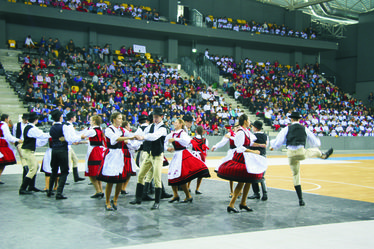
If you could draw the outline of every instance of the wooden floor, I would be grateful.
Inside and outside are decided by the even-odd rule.
[[[347,199],[374,203],[374,160],[374,154],[337,154],[327,160],[315,159],[307,159],[301,163],[301,183],[304,192],[327,196],[343,198]],[[269,165],[265,176],[268,187],[294,191],[292,180],[292,174],[288,164],[287,156],[268,156]],[[207,157],[207,164],[211,173],[212,179],[221,180],[213,170],[219,163],[220,157]],[[167,169],[163,168],[163,173],[167,173]],[[370,157],[373,159],[361,160]]]

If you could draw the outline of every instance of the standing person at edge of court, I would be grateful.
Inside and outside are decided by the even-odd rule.
[[[16,160],[15,155],[13,151],[9,146],[10,143],[16,143],[14,142],[23,143],[23,140],[15,137],[11,135],[9,128],[9,125],[10,119],[8,114],[3,114],[1,115],[0,128],[0,178],[1,176],[3,171],[5,167],[5,166],[10,165],[16,164]],[[5,183],[0,180],[0,185]]]
[[[38,167],[38,163],[35,157],[35,153],[36,147],[40,147],[45,145],[47,143],[50,136],[48,133],[43,133],[40,129],[35,126],[38,122],[38,115],[35,113],[30,113],[28,116],[28,123],[24,129],[23,132],[24,143],[23,143],[21,152],[25,159],[29,167],[29,171],[23,179],[22,184],[19,190],[20,195],[30,194],[31,191],[38,192],[44,192],[35,187],[35,183]]]
[[[250,149],[255,150],[259,150],[261,156],[266,157],[266,147],[268,144],[268,137],[265,133],[261,131],[262,129],[263,124],[261,121],[257,120],[251,125],[253,134],[256,136],[256,144],[260,145],[264,145],[262,147],[256,146],[251,146]],[[267,190],[264,176],[266,172],[267,171],[265,171],[262,178],[260,182],[261,184],[262,193],[263,195],[261,199],[262,201],[266,201],[268,198],[267,194]],[[252,189],[254,193],[254,195],[247,198],[250,199],[260,199],[259,188],[259,183],[255,182],[253,183],[252,184]]]
[[[69,160],[68,145],[74,143],[78,142],[87,137],[83,135],[79,136],[74,132],[71,131],[67,125],[62,124],[63,119],[62,112],[56,109],[57,110],[52,111],[51,116],[55,122],[50,130],[50,134],[52,138],[52,149],[51,164],[52,172],[48,189],[47,196],[50,197],[53,195],[53,187],[55,180],[57,177],[58,170],[60,167],[61,174],[59,178],[58,187],[57,189],[56,200],[67,199],[67,197],[63,196],[63,191],[69,172]]]
[[[23,137],[23,131],[26,126],[28,121],[28,117],[29,113],[24,113],[22,117],[22,121],[13,126],[13,136],[14,136],[19,139],[22,139]],[[21,158],[21,163],[23,167],[23,175],[22,179],[24,179],[29,170],[29,166],[28,168],[25,158],[22,155],[21,151],[22,143],[20,143],[16,142],[15,145],[19,154],[20,160]]]
[[[140,170],[138,177],[138,181],[136,189],[136,196],[135,200],[131,201],[130,204],[141,204],[143,195],[145,181],[145,177],[148,171],[152,169],[153,171],[153,177],[155,185],[155,201],[151,209],[154,210],[159,209],[159,205],[162,194],[162,190],[161,171],[163,165],[164,157],[164,144],[165,138],[167,134],[167,129],[163,122],[163,110],[160,108],[155,108],[153,114],[153,124],[149,125],[144,131],[144,135],[142,136],[136,135],[135,138],[139,140],[144,140],[144,152],[146,155],[142,164]]]
[[[306,159],[306,158],[317,157],[324,159],[328,159],[333,152],[333,148],[330,148],[326,153],[322,153],[318,148],[321,144],[320,140],[308,129],[300,124],[299,121],[301,118],[299,112],[292,112],[290,116],[291,120],[291,124],[288,126],[282,129],[275,139],[271,140],[270,145],[271,145],[270,150],[278,149],[286,142],[288,160],[293,174],[293,182],[299,201],[299,206],[304,206],[305,204],[302,196],[302,192],[300,180],[300,161]],[[305,146],[308,141],[311,148],[305,150]]]

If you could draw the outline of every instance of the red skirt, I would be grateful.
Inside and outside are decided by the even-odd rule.
[[[3,156],[4,157],[0,158],[0,166],[3,166],[15,164],[17,163],[16,160],[15,156],[13,152],[8,146],[3,146],[5,147],[0,147],[0,154],[1,152]],[[2,138],[1,140],[3,140]],[[4,142],[6,142],[5,140]]]
[[[103,148],[99,146],[95,146],[92,150],[89,156],[87,164],[88,164],[88,172],[85,172],[85,176],[90,176],[94,177],[98,175],[101,163],[102,163],[103,157]]]
[[[206,177],[210,177],[210,174],[208,169],[206,165],[199,159],[194,156],[187,150],[183,150],[182,159],[181,173],[180,177],[173,179],[169,179],[168,182],[169,185],[174,186],[182,185],[196,178]]]
[[[128,149],[125,149],[123,150],[124,154],[124,170],[122,171],[127,172],[128,177],[132,176],[136,176],[136,171],[133,171],[132,166],[132,160],[131,155]]]
[[[250,183],[260,182],[263,177],[264,173],[258,174],[252,174],[247,172],[247,170],[243,153],[240,153],[234,152],[234,155],[232,159],[222,164],[219,168],[217,174],[217,176],[223,179],[232,181]]]

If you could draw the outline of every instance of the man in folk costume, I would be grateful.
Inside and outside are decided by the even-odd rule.
[[[73,170],[74,182],[84,181],[86,179],[84,178],[79,177],[78,168],[78,159],[70,143],[69,144],[69,165],[72,165]],[[67,121],[65,125],[66,125],[69,132],[76,133],[73,123],[76,121],[76,113],[72,111],[66,115],[66,117]]]
[[[155,108],[153,114],[153,119],[154,123],[145,128],[143,136],[136,135],[135,138],[139,140],[144,140],[143,148],[146,155],[142,164],[141,163],[140,171],[138,177],[138,181],[136,189],[136,197],[134,201],[130,202],[130,204],[141,204],[142,200],[145,183],[145,177],[149,170],[153,169],[153,177],[155,184],[155,202],[151,208],[152,210],[159,209],[159,204],[162,194],[162,190],[161,171],[164,159],[164,141],[167,134],[167,130],[162,120],[163,118],[163,112],[161,108]]]
[[[24,129],[23,132],[24,143],[23,143],[21,152],[27,163],[29,167],[29,171],[23,179],[22,185],[19,190],[20,195],[30,194],[30,191],[40,192],[42,191],[35,187],[36,174],[38,169],[38,163],[35,157],[35,153],[36,147],[44,146],[47,143],[50,136],[48,133],[45,133],[35,126],[38,122],[38,117],[36,113],[30,113],[28,116],[28,123]],[[26,190],[27,186],[29,188]]]
[[[57,177],[58,170],[60,167],[61,174],[59,178],[58,187],[57,189],[56,200],[67,199],[67,197],[63,196],[63,191],[69,171],[69,162],[68,145],[74,143],[78,142],[86,138],[84,135],[79,136],[74,132],[72,132],[68,125],[62,125],[63,118],[62,113],[58,110],[54,110],[51,114],[52,118],[55,122],[50,130],[50,134],[52,138],[52,157],[51,162],[52,174],[50,178],[50,185],[48,189],[47,196],[49,197],[53,195],[52,191],[54,182]]]
[[[10,123],[9,115],[5,114],[1,114],[0,129],[0,177],[5,167],[5,166],[9,165],[16,164],[16,160],[15,155],[13,151],[9,146],[10,143],[16,143],[14,142],[23,143],[23,140],[15,137],[11,135],[9,128],[9,121]],[[0,184],[4,184],[4,182],[0,181]]]
[[[263,124],[261,121],[257,120],[251,125],[252,127],[252,132],[256,137],[256,144],[259,145],[263,145],[262,147],[258,146],[251,146],[250,149],[255,150],[259,150],[260,152],[260,156],[266,157],[266,147],[268,143],[268,137],[265,133],[261,131],[262,129]],[[250,199],[260,199],[259,188],[259,184],[258,182],[254,182],[253,184],[252,182],[252,189],[254,193],[254,195],[247,198]],[[263,175],[262,179],[260,182],[263,195],[261,199],[261,200],[266,201],[268,198],[267,194],[267,190],[264,176],[266,171],[265,171]]]
[[[153,200],[155,199],[148,195],[149,193],[153,194],[152,190],[154,189],[152,182],[153,184],[153,169],[151,168],[148,172],[145,177],[145,183],[143,191],[142,200],[143,201],[155,201]],[[152,114],[148,116],[144,115],[140,115],[139,119],[139,123],[141,124],[138,129],[135,133],[135,135],[144,135],[145,128],[149,126],[150,122],[153,122],[153,116]],[[144,160],[147,156],[147,155],[144,151],[144,147],[149,148],[151,145],[151,141],[144,141],[140,148],[139,147],[137,158],[137,165],[141,165]],[[166,192],[163,182],[161,180],[162,188],[161,199],[169,198],[173,196],[172,195]],[[164,155],[163,166],[169,165],[168,164],[168,162]]]
[[[22,121],[13,126],[13,136],[14,136],[19,139],[23,139],[23,131],[26,126],[28,122],[28,117],[29,113],[24,113],[22,117]],[[22,144],[17,142],[16,141],[15,145],[19,154],[20,160],[21,158],[21,163],[23,167],[23,178],[21,179],[25,179],[24,178],[28,172],[29,168],[28,167],[25,159],[22,155],[21,150]]]
[[[317,148],[321,146],[320,140],[307,128],[301,125],[299,121],[301,118],[299,112],[293,112],[290,116],[291,121],[290,125],[282,129],[275,139],[271,140],[270,145],[271,145],[270,150],[279,149],[285,142],[287,149],[287,155],[289,160],[289,164],[291,168],[293,175],[293,179],[294,187],[296,191],[299,201],[299,206],[304,206],[305,202],[303,201],[301,185],[300,180],[300,161],[307,159],[305,158],[318,157],[324,159],[328,159],[331,155],[333,153],[333,149],[331,148],[325,153],[323,153]],[[307,142],[309,143],[311,148],[305,150],[305,146]]]

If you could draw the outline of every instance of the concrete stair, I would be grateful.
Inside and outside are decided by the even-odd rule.
[[[19,121],[23,113],[27,112],[27,108],[24,108],[23,104],[19,99],[17,95],[6,80],[5,76],[0,76],[0,113],[4,113],[9,115],[11,120],[15,123]],[[20,72],[21,68],[18,62],[18,55],[22,53],[21,51],[0,49],[0,60],[6,72]]]

